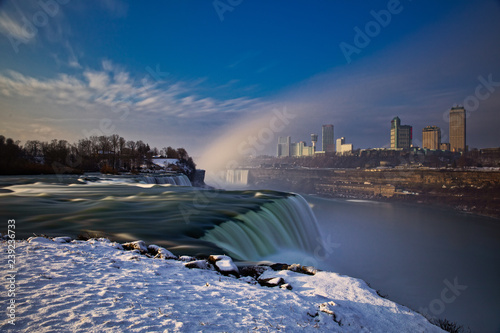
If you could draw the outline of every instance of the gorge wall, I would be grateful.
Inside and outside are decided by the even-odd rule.
[[[406,201],[450,206],[456,209],[500,218],[500,172],[496,171],[471,170],[395,169],[342,169],[270,168],[253,168],[248,170],[248,185],[257,188],[266,188],[332,197],[375,199],[393,201]]]

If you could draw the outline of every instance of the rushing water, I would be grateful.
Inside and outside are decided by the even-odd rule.
[[[295,194],[271,191],[237,191],[207,190],[191,187],[189,180],[182,175],[158,175],[154,176],[104,177],[88,176],[79,178],[70,176],[59,178],[54,176],[34,177],[1,177],[0,202],[2,220],[15,219],[17,237],[27,237],[33,234],[45,234],[50,236],[67,235],[75,237],[79,235],[100,235],[122,241],[142,240],[164,246],[175,253],[197,255],[205,255],[222,252],[241,260],[258,260],[264,256],[279,252],[285,249],[299,249],[311,253],[319,237],[316,220],[307,203],[302,197]]]

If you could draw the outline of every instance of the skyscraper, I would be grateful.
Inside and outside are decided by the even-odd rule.
[[[322,128],[322,150],[326,152],[333,152],[335,151],[334,132],[334,126],[330,124],[328,125],[323,125]]]
[[[408,125],[401,125],[400,117],[396,117],[391,120],[391,148],[395,149],[398,148],[409,149],[412,144],[412,127]]]
[[[450,146],[450,150],[456,152],[466,152],[466,112],[464,108],[465,107],[457,106],[450,109],[449,118],[449,126]]]
[[[422,142],[423,148],[425,148],[435,150],[441,149],[441,131],[439,127],[435,126],[426,126],[422,131]]]
[[[291,138],[292,137],[289,136],[285,137],[280,137],[278,138],[277,155],[279,157],[287,157],[291,156]]]

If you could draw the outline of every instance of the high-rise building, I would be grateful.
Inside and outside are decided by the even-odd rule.
[[[450,146],[450,150],[456,152],[466,152],[466,112],[464,108],[465,107],[457,106],[450,109],[449,118],[449,126]]]
[[[334,126],[330,124],[328,125],[323,125],[322,128],[322,150],[326,152],[333,152],[335,151],[334,132]]]
[[[311,139],[313,150],[314,153],[316,150],[316,143],[318,140],[318,135],[316,134],[311,134]]]
[[[438,150],[441,149],[441,131],[439,127],[435,126],[426,126],[422,131],[422,144],[423,148],[434,150]]]
[[[412,127],[408,125],[401,125],[400,117],[394,117],[391,122],[391,148],[395,149],[400,148],[405,149],[409,149],[412,144]]]
[[[342,137],[336,140],[336,153],[339,154],[344,154],[352,152],[353,148],[353,145],[351,144],[347,144],[345,143],[345,139],[346,138]]]
[[[336,151],[339,152],[341,151],[341,147],[344,143],[345,145],[345,139],[346,138],[342,137],[336,140]]]
[[[292,137],[289,136],[285,137],[280,137],[278,138],[277,155],[279,157],[287,157],[291,156],[291,138]]]

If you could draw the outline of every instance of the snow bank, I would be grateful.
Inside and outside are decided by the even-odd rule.
[[[233,276],[225,276],[214,270],[186,268],[181,260],[157,259],[139,253],[145,246],[139,242],[130,245],[136,250],[124,251],[122,245],[105,240],[73,241],[67,243],[38,239],[16,242],[16,310],[15,327],[8,323],[5,312],[2,312],[0,331],[5,332],[90,332],[127,332],[258,331],[272,331],[301,332],[305,331],[334,332],[443,332],[420,315],[389,300],[381,298],[361,280],[326,272],[316,272],[310,275],[289,270],[275,271],[269,268],[257,268],[252,270],[259,279],[275,280],[290,285],[294,289],[265,287],[255,283],[254,277],[246,276],[239,279]],[[229,257],[217,256],[220,270],[235,270]],[[3,254],[7,253],[7,242],[1,241],[0,246]]]

